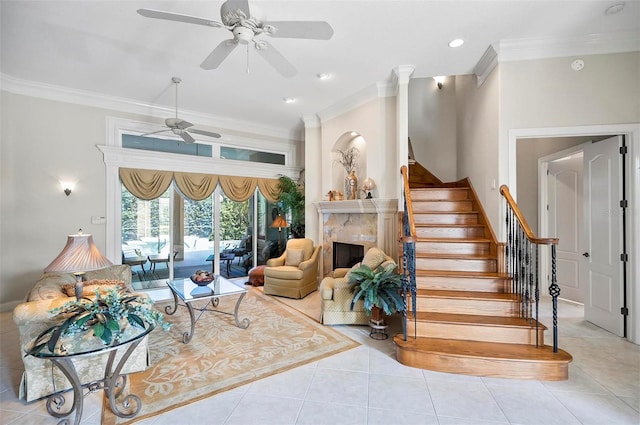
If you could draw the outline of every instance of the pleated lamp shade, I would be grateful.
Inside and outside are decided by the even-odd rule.
[[[69,235],[67,241],[66,245],[59,255],[44,270],[44,272],[69,272],[78,273],[105,268],[113,264],[98,250],[94,242],[91,234],[84,234],[80,233],[75,235]]]

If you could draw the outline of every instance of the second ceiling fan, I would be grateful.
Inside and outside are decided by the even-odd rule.
[[[200,65],[204,69],[216,69],[239,44],[247,45],[252,44],[257,52],[282,75],[286,77],[293,77],[298,70],[278,51],[267,41],[262,39],[254,39],[262,33],[274,38],[290,38],[328,40],[333,36],[333,28],[325,21],[261,21],[251,15],[248,0],[226,0],[220,8],[221,22],[205,18],[149,9],[140,9],[136,12],[146,17],[228,29],[233,34],[233,38],[221,41],[218,45]]]

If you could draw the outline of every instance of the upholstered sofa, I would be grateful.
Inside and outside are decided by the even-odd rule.
[[[314,246],[312,239],[290,239],[287,243],[285,252],[279,257],[267,260],[266,267],[264,270],[264,293],[270,295],[274,295],[297,299],[303,298],[310,293],[317,290],[318,282],[318,265],[319,253],[321,246]]]
[[[24,354],[34,338],[56,323],[50,311],[74,299],[73,292],[75,277],[72,273],[44,273],[31,289],[24,302],[14,308],[13,317],[20,333],[20,352]],[[19,391],[19,398],[28,401],[32,401],[72,387],[62,372],[51,361],[23,355],[24,370]],[[85,285],[83,295],[95,296],[95,288],[103,289],[115,285],[122,286],[132,292],[131,281],[131,268],[127,265],[113,265],[104,269],[88,272],[84,275]],[[72,360],[81,382],[85,383],[103,379],[108,353],[89,356],[81,356]],[[131,355],[121,372],[125,374],[145,370],[149,363],[147,338],[145,338]]]
[[[360,263],[358,263],[351,268],[339,268],[334,270],[331,276],[325,277],[320,284],[321,308],[321,322],[328,325],[345,324],[356,324],[365,325],[369,323],[369,317],[365,311],[363,301],[359,300],[354,306],[352,311],[351,304],[353,298],[352,285],[349,284],[349,272],[359,267],[363,264],[375,270],[377,267],[391,263],[396,264],[394,260],[378,248],[374,247],[368,250]]]

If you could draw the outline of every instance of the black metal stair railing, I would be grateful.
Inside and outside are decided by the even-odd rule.
[[[416,300],[417,292],[415,271],[416,267],[415,242],[415,225],[413,221],[413,214],[411,206],[410,191],[406,165],[400,169],[403,176],[403,201],[404,209],[402,215],[402,228],[401,232],[402,252],[402,271],[403,275],[402,284],[402,293],[404,302],[403,317],[403,333],[404,341],[407,341],[408,297],[411,297],[412,314],[414,322],[414,339],[417,338],[417,311]]]
[[[506,264],[506,272],[512,281],[511,292],[517,295],[520,301],[520,306],[519,310],[520,316],[531,321],[535,320],[536,330],[536,346],[538,346],[539,327],[540,277],[540,246],[550,246],[550,253],[551,275],[549,290],[552,300],[553,330],[553,351],[558,352],[557,300],[560,293],[560,289],[557,283],[556,266],[556,250],[558,239],[554,238],[535,238],[529,226],[517,205],[511,196],[508,187],[504,185],[499,189],[505,199],[506,207],[505,221],[506,231],[506,243],[505,248]]]

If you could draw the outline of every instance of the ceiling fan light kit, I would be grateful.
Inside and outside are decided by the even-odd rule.
[[[203,62],[200,66],[205,70],[216,69],[239,44],[248,45],[253,43],[255,50],[284,77],[293,77],[297,72],[296,68],[276,49],[267,40],[256,40],[255,38],[263,34],[275,38],[286,38],[328,40],[333,36],[333,28],[325,21],[280,21],[264,22],[250,15],[248,0],[226,0],[220,8],[221,22],[209,19],[174,13],[147,9],[140,9],[136,12],[145,17],[201,25],[217,28],[224,28],[232,32],[233,38],[220,42]]]

